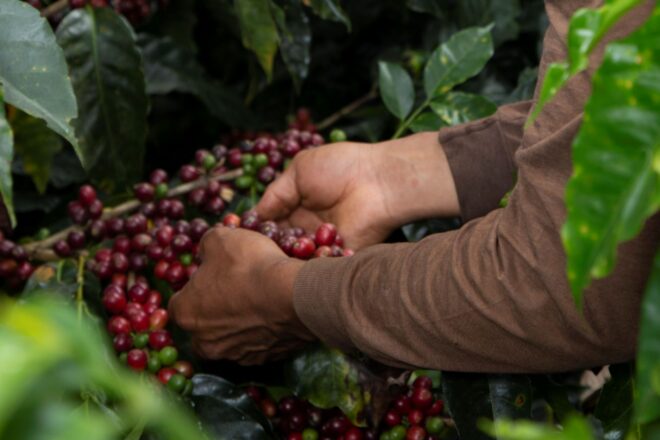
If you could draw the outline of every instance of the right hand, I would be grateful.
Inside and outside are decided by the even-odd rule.
[[[261,217],[275,220],[290,226],[298,226],[311,231],[324,222],[334,223],[343,236],[346,246],[355,250],[382,242],[394,229],[413,220],[445,215],[455,215],[458,210],[453,182],[442,148],[438,145],[436,133],[425,133],[394,141],[377,144],[365,144],[346,142],[331,144],[299,153],[281,176],[269,186],[256,208]],[[451,184],[455,207],[451,206],[452,198],[442,194],[448,178]]]

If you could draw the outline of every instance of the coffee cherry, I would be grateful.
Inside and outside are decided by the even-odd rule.
[[[241,217],[241,225],[243,228],[256,231],[260,225],[260,220],[255,210],[249,210],[244,213]]]
[[[288,440],[303,440],[303,437],[301,432],[292,432],[288,434],[287,439]]]
[[[109,237],[114,237],[124,232],[124,220],[120,218],[111,218],[107,219],[105,224],[107,233]]]
[[[230,165],[234,167],[240,167],[242,164],[242,154],[239,148],[233,148],[228,151],[228,159],[227,159]]]
[[[257,174],[257,177],[259,181],[265,184],[268,184],[272,182],[275,178],[275,170],[270,166],[265,166],[259,170]]]
[[[177,373],[177,374],[172,375],[168,381],[167,386],[170,389],[175,392],[179,393],[182,391],[186,384],[186,378],[182,375]]]
[[[191,221],[190,226],[190,237],[193,241],[198,242],[202,237],[209,229],[209,225],[206,221],[202,219],[196,218]]]
[[[68,214],[73,223],[80,225],[84,225],[88,220],[89,216],[84,206],[81,202],[77,201],[71,201],[67,206]]]
[[[160,245],[164,247],[169,246],[173,239],[175,234],[174,228],[169,225],[164,225],[156,230],[155,237],[157,241]]]
[[[137,348],[144,348],[147,346],[148,342],[148,334],[146,333],[136,333],[133,337],[133,345]]]
[[[314,257],[316,258],[329,257],[333,256],[333,249],[328,246],[319,246],[314,253]]]
[[[309,406],[307,409],[307,417],[309,426],[316,428],[320,426],[323,419],[323,414],[322,410],[313,406]]]
[[[413,425],[417,425],[421,424],[424,419],[424,414],[421,410],[417,409],[413,409],[408,412],[408,419],[409,423]]]
[[[383,421],[390,427],[393,427],[400,424],[401,422],[401,415],[397,411],[391,410],[385,414]]]
[[[120,333],[115,335],[113,339],[113,346],[116,352],[127,352],[133,348],[133,341],[131,337],[128,333]]]
[[[160,260],[154,267],[154,276],[159,279],[165,279],[168,270],[170,265],[168,261],[164,260]]]
[[[311,258],[315,251],[316,247],[314,243],[310,238],[306,237],[299,237],[293,245],[291,251],[293,256],[300,259],[307,259]]]
[[[228,150],[226,146],[220,144],[213,147],[212,152],[215,158],[219,161],[227,156]]]
[[[120,314],[125,310],[127,302],[126,298],[121,288],[117,286],[110,285],[109,288],[106,288],[102,301],[105,309],[112,313],[116,314]]]
[[[141,371],[145,369],[147,365],[147,361],[148,361],[146,353],[142,350],[138,349],[133,349],[128,352],[127,360],[127,364],[133,369],[137,371]]]
[[[187,197],[188,203],[193,206],[200,206],[207,201],[207,193],[205,188],[196,188],[190,192]]]
[[[133,188],[133,191],[136,198],[142,202],[148,202],[153,200],[155,196],[155,187],[151,183],[144,182],[136,184]]]
[[[53,245],[53,249],[56,254],[61,257],[67,257],[72,255],[72,251],[68,243],[64,240],[59,240]]]
[[[168,313],[166,309],[158,308],[151,313],[150,318],[150,330],[161,330],[165,328],[167,324],[168,320]],[[158,305],[152,304],[156,307]]]
[[[438,417],[429,417],[426,421],[425,428],[426,426],[426,431],[431,434],[437,434],[441,432],[443,428],[444,424],[442,418]]]
[[[181,220],[177,221],[174,227],[175,234],[188,235],[190,232],[190,223],[185,220]]]
[[[128,271],[129,267],[129,262],[127,256],[123,253],[116,252],[112,254],[111,262],[111,266],[114,273],[115,272],[124,273]]]
[[[260,403],[259,405],[261,410],[267,418],[274,418],[277,413],[277,407],[271,398],[264,398]]]
[[[317,228],[315,235],[315,241],[318,246],[330,246],[334,244],[337,233],[337,229],[333,224],[329,223],[324,223]]]
[[[411,395],[411,402],[414,407],[421,409],[425,409],[429,407],[433,402],[433,396],[431,392],[428,388],[414,388]]]
[[[344,435],[344,440],[362,440],[364,437],[362,432],[359,428],[355,427],[352,427],[348,429]]]
[[[190,252],[192,249],[193,243],[191,239],[188,235],[178,234],[174,238],[171,244],[172,248],[177,254],[186,253]]]
[[[119,253],[125,255],[129,253],[131,249],[131,239],[124,235],[120,235],[114,240],[112,248],[115,253]]]
[[[402,395],[400,396],[394,400],[393,405],[392,405],[394,410],[400,414],[404,414],[408,412],[411,408],[410,398],[406,395]]]
[[[107,327],[109,332],[113,335],[123,333],[130,333],[131,329],[131,325],[128,319],[122,316],[114,316],[109,319]]]
[[[26,281],[30,278],[33,273],[35,269],[31,263],[27,261],[23,261],[18,264],[15,272],[17,277],[21,281]]]
[[[96,199],[87,207],[87,211],[89,215],[89,216],[92,220],[96,220],[100,218],[102,216],[104,207],[103,203],[100,200]]]
[[[297,238],[291,235],[284,235],[278,240],[278,244],[281,250],[286,254],[293,257],[293,247],[297,242]]]
[[[131,301],[135,302],[139,304],[143,304],[147,302],[147,298],[149,298],[149,288],[141,284],[135,283],[128,291],[128,296],[131,300]]]
[[[156,169],[151,172],[149,180],[152,185],[156,186],[160,184],[165,183],[168,181],[168,175],[166,171],[162,169]]]
[[[12,252],[14,248],[16,245],[12,241],[4,239],[0,241],[0,255],[7,257],[11,257],[12,256]]]
[[[290,158],[294,157],[301,149],[300,144],[294,140],[290,139],[286,139],[288,140],[283,141],[279,148],[283,155]]]
[[[147,248],[153,241],[151,235],[144,233],[139,233],[132,237],[130,248],[135,252],[144,252]]]
[[[306,422],[306,418],[304,413],[300,411],[296,411],[289,415],[288,420],[288,427],[290,431],[301,431],[305,428]]]
[[[125,310],[124,311],[124,317],[125,315],[129,319],[137,314],[140,314],[144,312],[144,310],[141,304],[131,301],[129,301],[126,306]]]
[[[233,213],[229,213],[224,216],[222,223],[225,226],[232,228],[237,228],[241,226],[241,219],[237,214]]]
[[[17,246],[14,246],[11,252],[11,257],[18,262],[26,261],[28,258],[28,254],[24,247],[20,245],[15,245]]]
[[[282,153],[278,150],[272,150],[267,153],[269,166],[273,168],[274,169],[278,169],[282,166],[284,159]]]
[[[77,9],[85,7],[86,3],[87,5],[87,0],[69,0],[69,4],[72,9]]]
[[[97,195],[95,189],[90,185],[84,185],[79,188],[78,199],[84,206],[88,206],[97,199]]]
[[[226,206],[224,200],[219,196],[214,196],[208,200],[204,205],[204,211],[212,215],[220,215],[224,210]]]
[[[96,263],[93,269],[94,274],[101,280],[106,280],[112,277],[114,270],[112,265],[110,261],[101,261]]]
[[[105,237],[106,233],[106,225],[104,221],[100,219],[95,219],[90,225],[88,229],[88,234],[91,239],[95,241],[100,241]]]
[[[273,221],[266,221],[261,223],[259,227],[259,232],[264,235],[273,240],[277,241],[280,237],[280,233],[278,225]]]
[[[172,344],[172,339],[168,331],[164,330],[154,330],[149,335],[149,345],[155,350],[160,350],[165,347]]]
[[[154,374],[159,373],[157,372],[161,369],[162,365],[159,358],[158,357],[156,352],[152,352],[148,357],[148,361],[147,366],[148,371]]]
[[[181,167],[179,173],[179,177],[181,181],[185,183],[193,181],[198,179],[201,175],[199,169],[191,165],[185,165]]]
[[[165,385],[167,385],[169,381],[174,375],[178,374],[176,370],[173,368],[162,368],[158,373],[157,377],[158,377],[159,381]]]
[[[130,235],[135,235],[147,231],[148,224],[147,219],[143,214],[139,213],[131,216],[126,219],[124,224],[124,228],[126,232]]]
[[[424,440],[426,436],[426,431],[423,427],[419,426],[412,426],[407,431],[405,439],[408,440]]]
[[[159,357],[162,364],[168,366],[172,365],[177,359],[178,353],[177,349],[171,346],[167,346],[160,350]]]
[[[185,206],[181,201],[177,199],[173,199],[170,203],[168,210],[167,215],[170,219],[180,219],[184,217],[185,213]]]
[[[444,404],[442,400],[437,400],[427,409],[426,414],[428,416],[432,416],[441,414],[443,410],[444,406]]]
[[[180,374],[189,379],[193,376],[194,372],[194,370],[193,366],[190,362],[183,360],[178,360],[174,363],[173,368],[177,370]]]
[[[426,388],[431,389],[433,384],[431,378],[427,376],[418,376],[413,383],[413,388]]]
[[[339,416],[329,420],[329,429],[331,433],[339,435],[340,434],[344,434],[350,427],[350,423],[348,419],[344,416]]]
[[[4,259],[0,261],[0,278],[8,278],[16,272],[18,268],[17,262],[13,259]]]
[[[318,440],[319,436],[318,437],[318,433],[315,429],[311,428],[306,428],[302,433],[302,439],[305,440]]]
[[[160,307],[156,306],[158,305],[145,303],[144,305],[143,303],[143,309],[145,312],[150,318],[150,326],[151,324],[151,315]]]

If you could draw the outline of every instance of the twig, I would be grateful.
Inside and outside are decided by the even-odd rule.
[[[26,244],[24,247],[30,257],[37,260],[44,261],[51,261],[59,259],[51,248],[58,241],[66,238],[69,233],[76,230],[84,230],[82,226],[74,225],[54,234],[43,240]],[[169,190],[166,197],[177,197],[192,191],[193,190],[205,186],[212,181],[230,181],[242,175],[242,170],[241,168],[222,174],[198,179],[198,180],[180,185]],[[112,208],[106,209],[101,218],[106,219],[118,217],[131,212],[139,208],[142,202],[134,199],[125,202]]]
[[[44,17],[49,17],[66,8],[69,4],[69,0],[58,0],[48,6],[41,11],[41,15]]]
[[[319,123],[316,127],[320,130],[323,130],[333,125],[340,119],[346,116],[355,111],[362,106],[368,102],[372,100],[378,96],[378,92],[376,87],[374,86],[367,94],[347,105],[335,113],[329,116]]]

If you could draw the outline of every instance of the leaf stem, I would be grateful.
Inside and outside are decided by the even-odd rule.
[[[322,120],[317,126],[317,130],[324,130],[332,126],[340,119],[354,112],[365,104],[378,96],[376,84],[374,85],[370,91],[365,95],[350,103],[340,109],[336,112]]]
[[[426,99],[408,118],[401,122],[397,130],[391,139],[394,140],[400,138],[405,132],[413,121],[422,113],[422,111],[426,109],[430,103],[432,99]]]
[[[68,7],[69,3],[69,0],[58,0],[51,4],[42,10],[41,15],[44,17],[49,17]]]

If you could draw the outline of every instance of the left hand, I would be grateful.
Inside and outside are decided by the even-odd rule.
[[[304,262],[287,257],[271,239],[255,232],[218,226],[207,232],[200,242],[201,265],[184,288],[172,297],[169,304],[170,315],[179,326],[191,333],[193,348],[204,357],[215,359],[228,359],[245,365],[262,363],[268,359],[283,357],[287,353],[302,348],[315,338],[297,317],[293,305],[293,284],[298,271]]]

